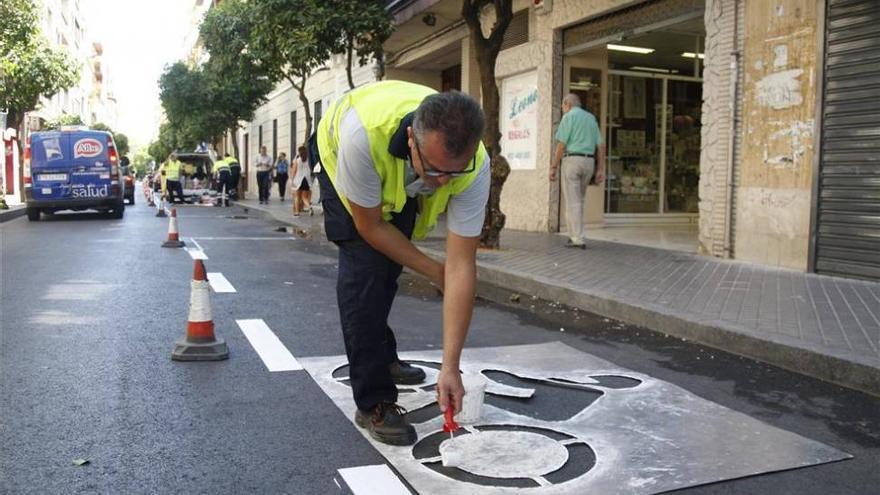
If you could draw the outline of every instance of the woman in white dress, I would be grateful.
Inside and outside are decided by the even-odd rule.
[[[290,188],[294,191],[293,212],[293,216],[299,216],[301,212],[305,211],[312,215],[311,202],[311,192],[312,182],[311,165],[309,161],[307,150],[305,146],[299,146],[298,152],[291,165],[293,178]]]

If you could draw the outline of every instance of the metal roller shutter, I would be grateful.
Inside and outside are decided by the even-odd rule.
[[[865,279],[880,280],[880,29],[880,2],[876,0],[828,0],[826,13],[825,56],[821,142],[815,248],[815,269],[817,273]]]

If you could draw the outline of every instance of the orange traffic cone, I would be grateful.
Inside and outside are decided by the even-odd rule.
[[[228,348],[224,340],[216,338],[214,334],[214,325],[211,314],[209,285],[203,260],[195,260],[193,276],[191,284],[191,295],[186,336],[176,342],[172,355],[172,360],[185,361],[198,361],[223,360],[228,358]]]
[[[179,239],[179,234],[178,230],[176,208],[172,208],[169,220],[168,236],[166,241],[162,245],[162,247],[171,248],[178,248],[182,247],[186,244]]]
[[[156,205],[158,210],[155,216],[158,217],[165,217],[167,216],[165,210],[165,201],[164,197],[161,197],[159,201],[156,201]]]

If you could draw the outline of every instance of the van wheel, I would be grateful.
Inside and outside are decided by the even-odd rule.
[[[124,208],[125,210],[124,202],[120,201],[120,202],[116,204],[114,208],[111,212],[111,218],[116,219],[122,219],[124,214]]]
[[[41,213],[39,209],[37,208],[26,208],[26,214],[29,221],[39,221],[40,219]]]

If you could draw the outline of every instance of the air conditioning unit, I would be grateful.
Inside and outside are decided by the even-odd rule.
[[[552,10],[553,0],[533,0],[533,7],[536,13],[540,15],[544,15],[550,13]]]

